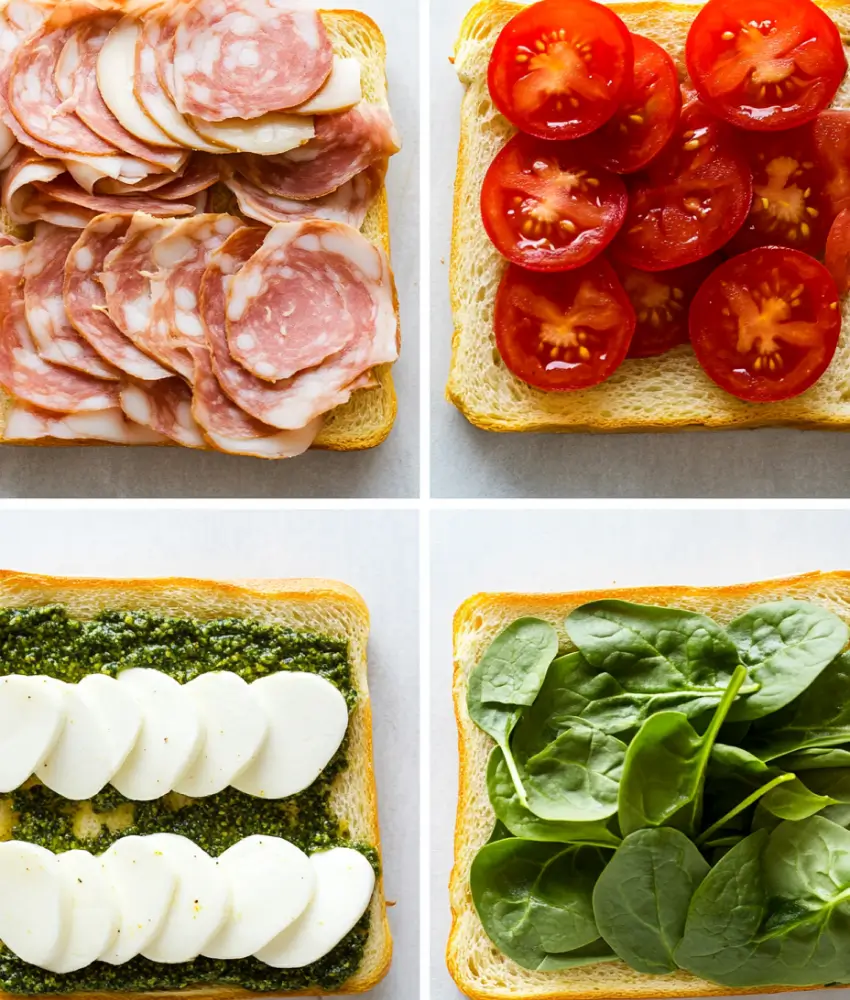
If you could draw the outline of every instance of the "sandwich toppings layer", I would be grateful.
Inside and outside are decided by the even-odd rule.
[[[467,706],[471,720],[496,742],[487,767],[487,790],[496,819],[491,838],[474,857],[469,875],[470,895],[485,932],[500,952],[524,968],[545,972],[621,960],[638,972],[656,975],[684,970],[727,988],[802,987],[850,981],[850,960],[843,943],[850,914],[850,712],[850,631],[844,621],[818,604],[788,599],[755,606],[724,627],[702,615],[677,608],[638,605],[608,598],[577,607],[564,622],[572,648],[562,650],[554,627],[539,618],[519,618],[497,636],[468,677]]]
[[[357,702],[345,640],[243,618],[198,619],[127,610],[106,611],[86,620],[72,618],[62,606],[0,610],[0,720],[0,791],[11,792],[0,807],[0,989],[23,994],[173,989],[199,983],[228,983],[255,990],[336,989],[357,971],[365,948],[378,858],[371,845],[351,842],[345,822],[331,806],[331,786],[347,767],[348,714]]]

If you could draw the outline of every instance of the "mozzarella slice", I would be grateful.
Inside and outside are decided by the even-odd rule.
[[[107,749],[107,736],[97,715],[80,695],[76,685],[63,685],[63,691],[65,723],[57,741],[42,764],[37,769],[37,775],[48,788],[67,799],[78,801],[89,799],[107,785],[114,771]]]
[[[300,114],[320,114],[337,112],[348,109],[358,103],[362,98],[361,79],[361,65],[358,59],[334,56],[331,73],[322,88],[310,99],[292,110]]]
[[[230,913],[230,889],[228,880],[213,858],[191,841],[181,836],[165,833],[152,835],[146,838],[153,848],[162,852],[177,873],[177,887],[165,920],[157,935],[142,953],[148,960],[165,963],[176,963],[194,960],[223,925]]]
[[[315,134],[312,118],[301,115],[272,112],[251,120],[229,119],[214,123],[193,117],[188,118],[194,130],[210,141],[218,143],[220,153],[225,146],[225,151],[251,152],[260,155],[269,155],[285,153],[309,141]]]
[[[259,712],[248,684],[238,675],[228,671],[201,674],[184,686],[185,693],[193,701],[201,721],[203,740],[201,750],[187,771],[175,782],[174,790],[185,795],[197,797],[214,794],[229,786],[237,775],[246,769],[256,758],[268,731],[268,723],[263,713]]]
[[[54,854],[44,848],[24,842],[8,841],[0,843],[0,941],[22,960],[44,968],[58,956],[65,944],[71,904],[67,885],[60,874]]]
[[[141,710],[142,724],[134,746],[120,770],[112,778],[111,783],[123,796],[138,801],[145,801],[160,797],[173,789],[175,781],[189,766],[200,749],[202,734],[198,716],[193,703],[180,684],[167,674],[151,668],[132,668],[118,674],[118,684],[135,699]]]
[[[334,848],[328,851],[314,854],[309,859],[316,876],[316,890],[313,899],[303,915],[255,955],[259,960],[275,968],[300,968],[318,960],[329,952],[353,929],[368,907],[375,885],[374,870],[363,854],[350,848]]]
[[[48,677],[12,675],[0,678],[0,793],[7,793],[17,788],[36,772],[59,739],[64,723],[64,684]]]
[[[45,963],[43,967],[55,973],[64,974],[86,967],[95,961],[113,942],[117,934],[119,914],[115,896],[98,858],[83,850],[73,850],[57,855],[55,859],[61,876],[68,888],[71,906],[68,922],[68,936],[58,956]]]
[[[218,866],[225,876],[231,890],[231,913],[220,932],[202,949],[201,954],[214,959],[237,959],[247,957],[262,948],[295,920],[307,907],[315,889],[315,874],[307,856],[290,842],[276,837],[251,836],[234,845],[219,857]]]
[[[140,706],[132,696],[115,678],[106,675],[95,674],[84,677],[78,684],[77,690],[80,697],[97,717],[105,738],[103,749],[108,758],[110,776],[116,774],[123,765],[134,746],[142,726],[142,714]]]
[[[100,859],[105,876],[111,888],[118,907],[118,933],[100,955],[100,960],[115,965],[123,964],[137,955],[155,939],[165,920],[177,886],[177,875],[166,855],[151,844],[149,837],[127,836],[116,841]]]
[[[140,31],[139,23],[130,15],[121,20],[109,34],[100,51],[97,63],[97,80],[99,89],[106,105],[125,130],[144,142],[154,145],[179,148],[179,144],[175,142],[150,119],[137,100],[134,91],[136,45]]]
[[[269,722],[269,734],[253,764],[233,781],[234,787],[248,794],[268,798],[283,798],[302,790],[312,784],[337,751],[346,731],[349,716],[345,699],[337,688],[323,677],[307,672],[284,671],[259,679],[250,685],[250,691],[260,709],[265,712]]]

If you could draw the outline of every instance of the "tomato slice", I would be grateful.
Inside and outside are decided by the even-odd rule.
[[[633,51],[631,36],[620,18],[609,9],[591,0],[542,0],[523,9],[510,20],[497,39],[489,63],[488,80],[491,97],[500,111],[521,130],[543,138],[556,139],[577,138],[594,130],[614,115],[620,96],[632,75]]]
[[[842,323],[835,284],[826,268],[806,253],[786,248],[758,248],[724,262],[706,281],[696,294],[690,310],[690,337],[698,359],[708,376],[725,390],[742,399],[753,402],[770,402],[794,397],[813,385],[827,368],[835,352]]]
[[[826,244],[825,259],[825,265],[835,281],[839,294],[847,294],[850,290],[850,209],[845,209],[836,218],[830,230]]]
[[[829,201],[824,191],[826,179],[819,165],[810,125],[780,133],[747,135],[744,144],[753,174],[753,197],[751,210],[746,221],[731,243],[730,248],[737,253],[759,246],[786,246],[818,256],[823,254],[831,218]]]
[[[680,267],[706,257],[719,250],[742,226],[748,214],[752,198],[752,174],[735,131],[712,116],[700,102],[692,102],[685,107],[673,137],[660,155],[644,171],[629,178],[629,207],[623,227],[612,246],[612,253],[619,259],[640,270],[657,271]]]
[[[634,311],[610,264],[602,258],[579,270],[561,274],[532,273],[512,265],[508,267],[497,292],[495,308],[495,327],[496,343],[504,363],[515,376],[540,389],[565,391],[586,388],[604,381],[617,369],[626,356],[635,325]]]
[[[487,233],[499,252],[513,262],[533,270],[566,270],[582,266],[602,252],[615,236],[626,215],[627,195],[624,183],[618,176],[593,165],[589,156],[580,144],[541,140],[520,133],[512,138],[493,160],[484,179],[481,198],[482,220]]]
[[[824,192],[829,201],[831,215],[834,217],[844,210],[850,207],[850,112],[837,110],[827,110],[820,114],[811,127],[818,162],[824,177]]]
[[[630,173],[643,168],[660,153],[673,134],[681,112],[682,98],[676,67],[669,55],[656,43],[639,35],[633,35],[634,53],[634,73],[632,82],[623,95],[619,108],[613,117],[587,140],[595,149],[597,162],[611,170],[620,173]]]
[[[679,345],[688,343],[688,313],[692,299],[703,282],[721,262],[719,254],[675,270],[649,273],[615,261],[614,266],[622,285],[636,312],[636,326],[627,357],[632,358],[644,358],[660,355]]]
[[[848,66],[839,33],[831,19],[810,0],[709,0],[693,21],[686,44],[687,70],[701,98],[717,116],[744,129],[758,130],[788,129],[811,120],[832,101]]]

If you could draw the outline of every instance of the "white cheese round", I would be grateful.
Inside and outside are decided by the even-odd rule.
[[[77,685],[79,695],[97,717],[106,737],[104,748],[110,762],[110,776],[118,772],[131,752],[141,729],[142,719],[141,709],[131,694],[112,677],[94,673],[83,678]]]
[[[60,954],[66,941],[71,902],[67,885],[60,874],[55,857],[50,851],[36,845],[15,841],[0,842],[0,939],[13,953],[26,962],[45,968]]]
[[[49,677],[12,675],[0,678],[0,794],[13,791],[26,781],[40,766],[58,740],[64,723],[63,696],[65,685]]]
[[[60,975],[90,966],[113,943],[117,934],[119,916],[116,898],[103,870],[100,859],[83,850],[73,850],[55,856],[61,877],[67,885],[71,903],[66,940],[61,952],[43,967]]]
[[[81,696],[77,685],[63,685],[63,707],[65,722],[58,740],[36,772],[41,781],[49,788],[66,799],[78,801],[89,799],[107,785],[114,771],[109,753],[107,752],[108,738],[98,715]]]

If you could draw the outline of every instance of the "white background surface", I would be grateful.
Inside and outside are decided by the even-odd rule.
[[[417,514],[413,512],[302,511],[270,512],[226,511],[3,511],[0,567],[52,574],[120,577],[177,575],[213,578],[318,576],[337,579],[356,587],[370,608],[372,629],[369,644],[369,680],[373,711],[375,761],[387,900],[397,903],[388,910],[396,951],[388,978],[369,995],[377,1000],[400,1000],[414,997],[409,985],[418,979],[418,776],[418,625]]]
[[[461,996],[447,973],[444,958],[450,923],[447,888],[451,864],[457,784],[456,732],[451,696],[452,652],[452,616],[467,597],[482,591],[546,592],[642,585],[714,585],[738,583],[817,570],[850,569],[850,512],[690,511],[570,511],[439,511],[432,514],[431,665],[431,859],[431,949],[432,983],[431,1000],[460,1000]],[[832,990],[804,994],[814,999],[845,1000],[845,991]]]
[[[431,0],[431,294],[432,496],[446,497],[845,497],[850,486],[846,460],[848,441],[841,433],[786,430],[657,434],[589,435],[498,434],[475,429],[443,396],[448,374],[452,326],[448,298],[448,269],[452,191],[456,164],[460,101],[463,89],[449,60],[462,18],[473,0]]]
[[[398,400],[398,417],[389,439],[380,447],[363,452],[339,453],[312,451],[292,461],[272,461],[196,451],[179,447],[52,447],[0,447],[0,497],[211,497],[215,498],[336,497],[410,497],[418,495],[419,461],[418,457],[419,369],[418,324],[419,255],[418,250],[418,41],[416,0],[351,0],[336,6],[358,8],[373,18],[384,33],[387,45],[387,70],[391,109],[403,141],[402,151],[391,159],[387,178],[392,244],[392,260],[401,308],[402,352],[393,370]]]

